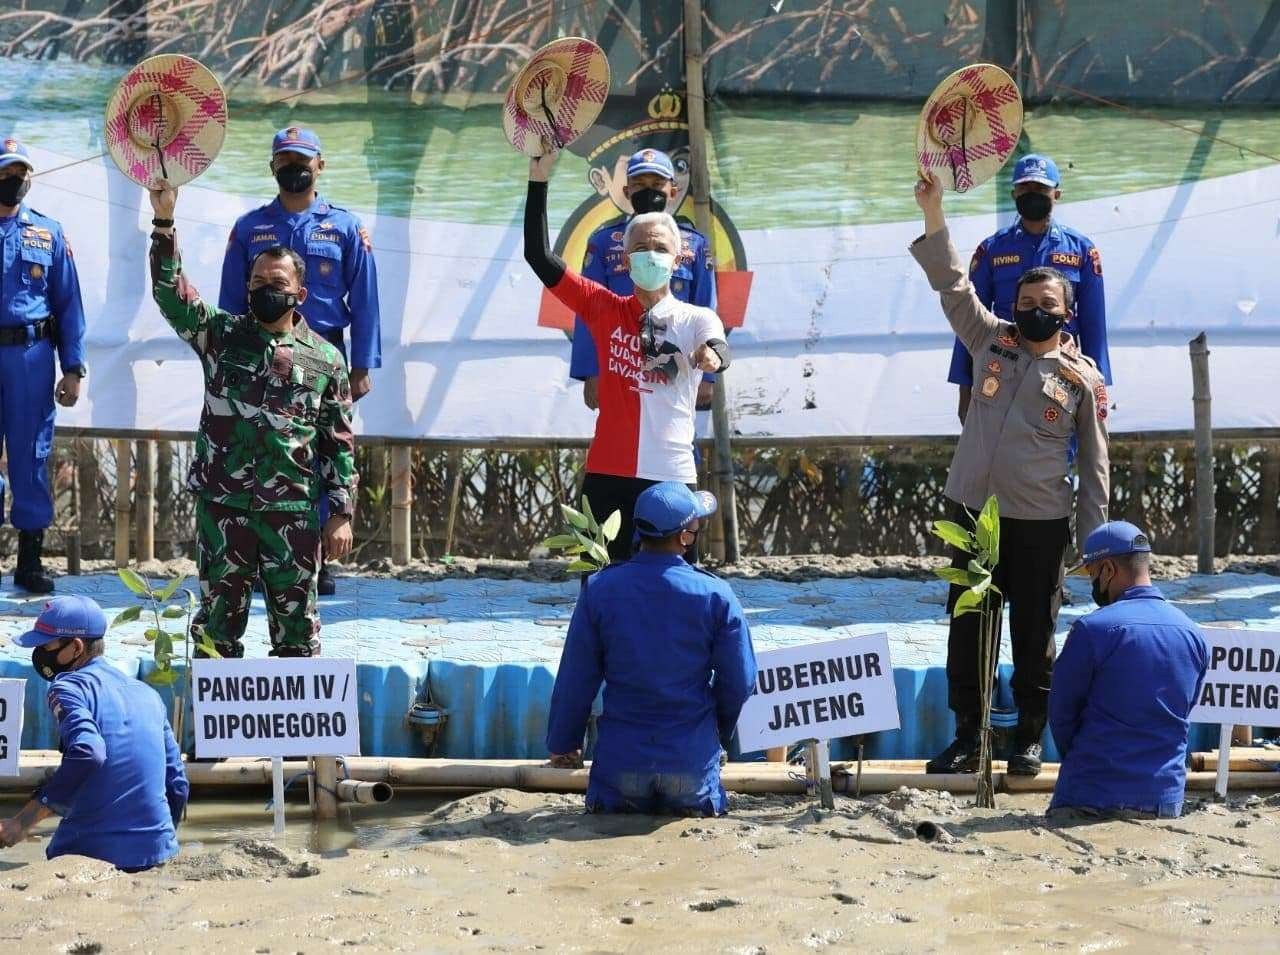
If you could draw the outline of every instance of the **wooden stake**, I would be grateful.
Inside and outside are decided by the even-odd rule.
[[[115,538],[114,553],[116,567],[125,567],[129,565],[130,552],[130,525],[131,443],[128,439],[115,439],[116,472]]]
[[[155,519],[156,515],[155,500],[156,442],[149,440],[139,440],[136,446],[137,464],[136,513],[136,559],[139,564],[153,561],[155,557]]]
[[[411,448],[407,445],[392,445],[391,488],[391,556],[393,564],[402,565],[409,563],[411,552],[411,513],[412,503]]]
[[[316,756],[312,760],[314,766],[315,796],[313,809],[314,817],[318,820],[336,818],[338,802],[337,795],[337,760],[333,757],[324,757]]]
[[[1203,332],[1189,343],[1192,370],[1196,469],[1195,481],[1197,518],[1197,570],[1202,574],[1214,573],[1215,529],[1215,496],[1211,417],[1211,401],[1207,339],[1207,335]]]
[[[452,554],[461,487],[462,471],[461,451],[449,451],[447,468],[450,473],[450,492],[444,548],[445,555]]]
[[[684,0],[683,7],[687,114],[689,119],[691,178],[690,192],[693,197],[697,228],[714,248],[714,225],[711,214],[708,157],[706,143],[706,100],[703,75],[702,0]],[[714,469],[724,540],[724,560],[729,563],[738,562],[740,555],[729,419],[726,400],[725,375],[722,371],[715,380],[712,411],[715,439]]]

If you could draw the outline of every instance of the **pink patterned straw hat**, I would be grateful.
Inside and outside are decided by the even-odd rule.
[[[601,110],[609,93],[610,71],[607,59],[598,44],[586,38],[562,38],[542,47],[520,71],[506,97],[503,114],[503,125],[506,136],[517,151],[536,158],[552,149],[562,149],[593,125]]]
[[[1004,70],[992,64],[978,64],[957,70],[938,85],[922,109],[917,134],[918,167],[922,174],[932,172],[948,190],[964,193],[986,182],[998,172],[1012,154],[1020,136],[1023,119],[1023,107],[1018,87]]]
[[[196,178],[210,166],[223,145],[228,118],[226,96],[215,75],[196,60],[175,53],[147,58],[128,72],[107,101],[105,120],[105,137],[108,151],[119,170],[136,183],[148,188],[161,178],[178,187]]]

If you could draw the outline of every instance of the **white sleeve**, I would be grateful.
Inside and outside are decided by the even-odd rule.
[[[691,352],[707,342],[714,339],[725,341],[726,335],[722,322],[714,311],[704,307],[700,307],[694,312],[693,321],[690,325],[691,341],[686,351]]]

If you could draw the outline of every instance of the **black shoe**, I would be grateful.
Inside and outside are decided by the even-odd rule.
[[[1040,743],[1036,742],[1017,747],[1017,751],[1010,756],[1007,763],[1007,773],[1011,775],[1031,777],[1037,776],[1042,771],[1042,747]]]
[[[53,580],[44,574],[41,560],[44,531],[19,531],[18,540],[18,554],[14,577],[15,586],[34,594],[48,594],[53,592],[54,588]]]
[[[336,584],[335,579],[329,571],[327,564],[322,564],[318,574],[317,585],[317,593],[321,596],[331,596],[335,594],[336,590]]]
[[[979,763],[979,741],[976,733],[969,731],[958,731],[956,739],[941,753],[926,764],[926,774],[956,774],[977,772]]]

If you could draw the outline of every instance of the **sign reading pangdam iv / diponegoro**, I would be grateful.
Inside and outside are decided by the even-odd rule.
[[[289,756],[342,756],[359,754],[358,699],[354,659],[287,658],[259,660],[193,660],[194,715],[196,752],[198,758]]]
[[[25,680],[17,679],[0,679],[0,777],[19,775],[19,760],[24,711]]]
[[[887,635],[883,633],[763,652],[757,656],[758,673],[754,692],[744,706],[738,723],[739,747],[744,753],[811,739],[824,740],[896,728],[900,725]]]
[[[1189,717],[1192,722],[1237,725],[1280,726],[1280,633],[1219,628],[1203,628],[1209,652],[1209,664],[1196,704]]]

